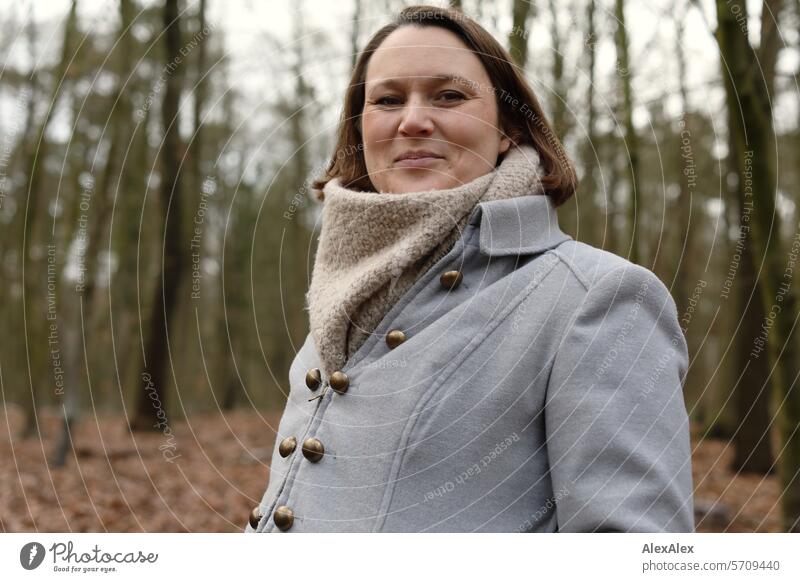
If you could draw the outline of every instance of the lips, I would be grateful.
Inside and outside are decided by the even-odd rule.
[[[395,159],[395,165],[409,167],[419,167],[428,165],[434,163],[439,160],[443,159],[443,156],[426,150],[410,150],[403,153]]]

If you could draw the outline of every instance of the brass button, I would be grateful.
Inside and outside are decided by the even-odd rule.
[[[321,384],[322,380],[320,370],[317,368],[313,368],[307,372],[305,380],[307,387],[313,391],[317,390]]]
[[[315,463],[321,460],[324,454],[324,447],[321,441],[315,438],[307,438],[302,445],[302,453],[310,462]]]
[[[450,290],[454,289],[460,285],[463,279],[462,272],[453,270],[455,271],[448,271],[442,274],[440,278],[440,282],[442,286],[446,289]]]
[[[276,526],[282,531],[287,531],[292,527],[294,520],[294,515],[292,510],[286,506],[278,506],[273,513],[273,519]]]
[[[348,376],[344,373],[340,371],[336,371],[331,374],[329,381],[331,388],[340,393],[346,392],[349,386],[349,380]]]
[[[249,523],[252,528],[256,529],[263,514],[262,514],[260,506],[255,506],[251,512],[249,518]]]
[[[279,446],[279,453],[281,457],[285,458],[291,454],[295,450],[297,442],[296,438],[293,436],[286,438],[282,440]]]
[[[406,340],[406,336],[404,332],[400,330],[391,330],[386,336],[386,342],[389,348],[392,349],[396,348]]]

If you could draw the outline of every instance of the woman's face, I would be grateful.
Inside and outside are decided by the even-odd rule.
[[[479,59],[453,32],[437,27],[403,26],[390,34],[372,55],[366,71],[365,100],[361,124],[366,166],[371,182],[380,193],[403,193],[453,188],[494,170],[499,155],[509,148],[510,142],[499,129],[496,99],[488,74]]]

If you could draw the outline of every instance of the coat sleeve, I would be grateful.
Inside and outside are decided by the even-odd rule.
[[[545,407],[546,439],[559,531],[572,532],[612,531],[631,532],[672,532],[694,530],[689,426],[682,390],[688,363],[687,346],[678,322],[675,304],[665,286],[650,270],[629,263],[607,273],[591,286],[568,326],[552,364]]]

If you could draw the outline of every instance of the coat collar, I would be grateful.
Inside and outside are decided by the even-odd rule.
[[[482,253],[489,256],[501,256],[535,254],[548,250],[571,238],[560,230],[556,210],[549,196],[545,195],[527,195],[519,197],[484,202],[477,204],[469,220],[470,224],[479,225],[479,246]]]

